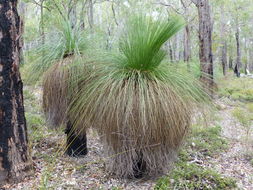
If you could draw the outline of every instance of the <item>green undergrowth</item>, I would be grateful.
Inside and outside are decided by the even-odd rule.
[[[47,126],[43,113],[41,106],[41,101],[39,92],[41,93],[39,88],[32,88],[28,86],[25,86],[24,91],[24,97],[25,113],[27,125],[29,140],[29,147],[32,157],[32,159],[36,162],[43,160],[44,164],[45,164],[42,170],[40,181],[36,189],[42,190],[51,189],[56,189],[49,183],[52,178],[56,163],[55,159],[58,158],[59,152],[62,146],[61,142],[54,139],[60,136],[60,133],[58,131],[52,130]],[[35,187],[33,185],[32,189]]]
[[[187,139],[188,148],[187,146],[188,152],[196,153],[200,155],[201,157],[214,155],[224,150],[228,147],[228,144],[226,140],[222,137],[221,136],[221,130],[222,130],[220,126],[210,127],[202,127],[197,126],[193,127],[188,140]]]
[[[34,91],[35,90],[28,88],[30,87],[25,87],[24,92],[23,90],[24,97],[25,113],[29,138],[29,145],[32,150],[34,146],[35,147],[40,147],[42,143],[46,141],[50,136],[56,136],[57,131],[51,130],[47,127],[45,119],[42,112],[41,107],[39,96],[37,98]],[[40,154],[39,151],[36,151],[36,154]],[[38,92],[39,94],[39,89]]]
[[[253,79],[251,78],[240,78],[229,76],[229,77],[221,79],[219,85],[219,95],[222,96],[227,97],[233,100],[235,100],[253,102]]]
[[[30,89],[25,89],[24,92],[24,99],[25,109],[25,113],[28,129],[29,136],[31,141],[32,141],[32,145],[35,141],[39,141],[43,138],[46,138],[45,133],[46,135],[45,131],[47,131],[46,124],[42,114],[41,115],[41,110],[40,106],[36,97]]]
[[[246,130],[250,130],[253,118],[253,112],[249,111],[251,110],[239,108],[235,108],[232,113],[232,114]]]
[[[187,189],[187,190],[218,189],[222,190],[225,189],[232,189],[236,187],[236,183],[234,179],[222,176],[222,175],[213,169],[207,167],[203,165],[204,160],[208,159],[217,155],[221,152],[226,150],[228,146],[227,141],[221,135],[221,127],[217,126],[211,127],[204,127],[194,126],[184,146],[181,150],[179,154],[179,158],[176,163],[174,168],[168,176],[163,177],[158,180],[154,190]]]
[[[169,176],[159,179],[155,188],[155,190],[164,190],[175,189],[179,190],[180,189],[195,190],[212,189],[221,190],[228,189],[232,189],[236,187],[236,184],[234,180],[230,178],[224,177],[222,175],[211,169],[205,168],[197,164],[193,163],[188,163],[183,161],[179,161],[176,166],[172,173]]]

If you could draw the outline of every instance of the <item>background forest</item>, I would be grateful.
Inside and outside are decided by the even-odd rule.
[[[253,74],[253,0],[209,0],[211,18],[206,28],[210,28],[211,36],[210,46],[212,50],[209,66],[213,66],[213,72],[204,73],[201,57],[200,24],[200,9],[196,5],[197,0],[21,0],[18,5],[19,13],[22,19],[23,37],[23,44],[21,74],[24,81],[24,95],[26,116],[28,127],[29,143],[34,169],[34,174],[18,185],[5,185],[10,189],[110,189],[114,190],[137,189],[153,189],[157,190],[178,189],[253,189]],[[158,44],[167,53],[164,57],[158,53],[157,61],[161,57],[172,65],[169,80],[173,80],[176,94],[180,94],[179,99],[174,98],[173,94],[158,94],[161,100],[166,104],[165,95],[172,98],[182,110],[187,110],[188,106],[194,106],[201,110],[196,113],[180,111],[178,118],[184,124],[179,124],[173,120],[174,124],[179,126],[178,136],[184,136],[180,125],[188,125],[188,115],[192,116],[193,122],[188,134],[185,138],[174,167],[170,172],[157,178],[146,179],[140,178],[136,180],[122,179],[118,178],[127,175],[121,170],[133,170],[126,165],[112,165],[108,164],[111,152],[118,154],[110,149],[102,150],[107,144],[115,146],[110,138],[100,141],[100,135],[108,132],[103,125],[113,126],[113,114],[100,112],[99,102],[106,99],[100,99],[99,92],[108,93],[108,102],[117,102],[117,95],[111,95],[114,91],[108,92],[108,86],[119,87],[106,78],[99,75],[110,76],[117,72],[111,64],[112,72],[107,71],[102,65],[88,65],[89,71],[96,67],[97,73],[88,77],[82,75],[83,69],[77,65],[84,59],[90,63],[96,62],[123,61],[119,58],[105,56],[103,50],[117,54],[118,48],[134,56],[143,50],[141,45],[142,39],[129,36],[130,40],[122,43],[122,36],[126,31],[127,21],[137,14],[149,16],[157,22],[169,18],[175,18],[173,32],[169,29],[162,29],[172,33]],[[76,126],[80,126],[85,117],[92,118],[89,124],[96,125],[98,133],[91,129],[86,129],[80,132],[87,141],[89,151],[87,156],[79,158],[67,156],[65,148],[66,140],[64,132],[68,135],[69,120],[73,119]],[[84,90],[77,93],[76,97],[90,97],[85,100],[73,97],[65,101],[65,95],[70,93],[62,90],[66,86],[73,93],[80,83],[67,86],[65,79],[66,75],[71,79],[77,77],[79,82],[93,81]],[[160,165],[156,163],[163,154],[155,152],[154,161],[150,157],[150,165],[163,168],[163,158]],[[203,92],[197,81],[204,76],[204,90],[208,89],[212,95],[213,103],[211,103],[207,94]],[[131,44],[132,40],[138,42],[139,46],[135,54],[129,50],[125,44]],[[151,63],[146,67],[132,64],[128,67],[143,70],[153,68]],[[138,35],[138,31],[144,28],[133,24],[132,36]],[[71,68],[67,67],[63,72],[57,69],[62,65],[66,66],[68,62],[75,62]],[[163,75],[148,76],[158,81],[167,77],[165,70]],[[116,177],[106,172],[108,168],[116,171]],[[152,106],[152,103],[140,106],[144,111]],[[95,85],[102,90],[96,93],[91,90]],[[145,83],[145,77],[140,74],[138,81]],[[154,29],[149,22],[144,22],[150,30]],[[129,81],[135,78],[124,73]],[[59,125],[56,131],[51,125]],[[107,150],[107,158],[101,153]],[[93,117],[101,122],[92,122]],[[188,97],[188,101],[181,101],[184,97]],[[151,119],[150,124],[158,124]],[[67,130],[62,124],[67,122]],[[61,80],[60,84],[51,82]],[[80,108],[82,104],[89,108]],[[108,80],[107,87],[103,80]],[[142,152],[141,158],[147,156]],[[140,85],[139,91],[145,88]],[[144,115],[141,122],[145,123]],[[214,83],[209,83],[213,77]],[[163,103],[153,101],[158,105]],[[87,150],[80,153],[87,154]],[[68,76],[68,72],[74,75]],[[117,158],[113,162],[118,163]],[[176,108],[173,113],[177,114]],[[100,116],[105,119],[99,120]],[[174,144],[166,141],[169,145]]]
[[[25,33],[24,37],[25,43],[25,51],[29,50],[35,46],[43,35],[54,31],[54,28],[57,17],[63,17],[71,20],[73,24],[88,30],[92,29],[95,33],[103,37],[106,42],[106,47],[113,48],[114,43],[119,36],[124,21],[127,17],[135,12],[144,12],[158,18],[159,16],[166,17],[175,14],[179,14],[183,16],[187,22],[186,29],[177,34],[176,37],[169,41],[167,45],[168,54],[169,59],[176,62],[186,60],[197,61],[199,52],[198,49],[198,13],[196,8],[192,2],[187,0],[169,1],[101,1],[80,1],[76,0],[70,1],[56,1],[58,0],[48,1],[24,1],[19,4],[20,8],[20,13],[25,19]],[[252,71],[253,67],[251,62],[252,52],[250,51],[252,47],[252,24],[252,14],[251,16],[252,9],[251,2],[246,0],[236,1],[215,0],[210,2],[212,8],[213,40],[213,56],[216,63],[220,62],[222,57],[222,52],[228,57],[227,61],[230,68],[235,64],[237,57],[237,44],[235,34],[238,33],[241,56],[241,61],[243,65],[242,70],[246,67]],[[219,64],[214,68],[219,70]]]

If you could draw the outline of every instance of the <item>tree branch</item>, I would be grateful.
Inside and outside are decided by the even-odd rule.
[[[174,11],[178,14],[183,15],[183,13],[182,13],[177,9],[172,6],[172,5],[161,2],[156,3],[154,4],[158,4],[168,7],[170,7],[172,10],[173,8],[173,12]]]
[[[56,0],[52,0],[52,1],[54,4],[54,5],[58,11],[65,21],[67,20],[63,13],[62,12],[60,8],[55,1]]]
[[[48,7],[44,6],[42,6],[42,3],[38,3],[36,0],[32,0],[32,2],[30,2],[40,7],[47,9],[49,11],[51,11]],[[45,0],[41,1],[43,2]]]

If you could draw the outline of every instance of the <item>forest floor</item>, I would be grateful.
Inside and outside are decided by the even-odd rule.
[[[240,189],[253,190],[253,94],[251,90],[253,86],[253,79],[234,79],[232,78],[221,84],[222,90],[216,100],[216,105],[217,109],[209,116],[207,120],[197,119],[180,153],[174,169],[168,175],[155,179],[143,180],[120,180],[112,176],[105,172],[104,164],[105,160],[102,155],[103,148],[99,141],[98,135],[92,129],[88,133],[88,143],[89,151],[88,155],[82,158],[72,158],[64,155],[64,151],[65,137],[63,129],[56,131],[48,129],[44,120],[41,108],[41,89],[27,86],[24,89],[26,113],[30,143],[30,147],[34,169],[34,175],[28,178],[22,183],[13,185],[9,184],[1,189],[23,190],[24,189],[38,189],[42,190],[53,189],[59,190],[64,189],[119,190],[146,190],[153,189],[157,190],[178,189]]]

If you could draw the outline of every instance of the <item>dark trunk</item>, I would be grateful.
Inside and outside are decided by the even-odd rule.
[[[224,77],[226,75],[227,71],[227,44],[224,40],[222,48],[222,55],[221,59],[223,71]]]
[[[67,126],[65,132],[67,136],[67,143],[66,147],[67,147],[66,153],[70,156],[77,157],[86,155],[88,153],[87,142],[86,132],[83,136],[83,132],[82,134],[78,134],[78,131],[74,129],[74,128],[70,121],[68,121]]]
[[[134,173],[134,177],[138,179],[142,178],[145,175],[147,167],[146,169],[146,163],[143,159],[143,155],[144,154],[140,153],[139,154],[137,161],[136,160],[134,167],[133,165]]]
[[[210,9],[209,0],[195,0],[192,2],[194,2],[198,9],[199,21],[199,41],[200,43],[199,54],[201,65],[201,70],[202,74],[200,79],[203,83],[206,88],[208,89],[209,93],[212,93],[212,89],[214,88],[213,71],[213,64],[212,43],[212,24],[211,20]]]
[[[175,61],[174,60],[173,53],[173,49],[170,41],[168,44],[169,49],[169,53],[171,62]]]
[[[236,63],[234,70],[234,72],[239,79],[240,76],[240,72],[237,64]]]
[[[236,63],[234,71],[237,77],[240,77],[240,73],[241,63],[242,65],[241,60],[241,54],[240,43],[240,39],[239,26],[237,26],[237,27],[236,31],[237,30],[235,35],[236,39],[237,50],[237,54]]]
[[[20,56],[20,51],[21,23],[17,11],[17,0],[8,1],[6,0],[0,0],[0,185],[1,185],[7,182],[18,182],[28,175],[31,170],[31,163],[29,157],[28,144],[26,120],[25,120],[23,100],[23,86],[19,72]]]

